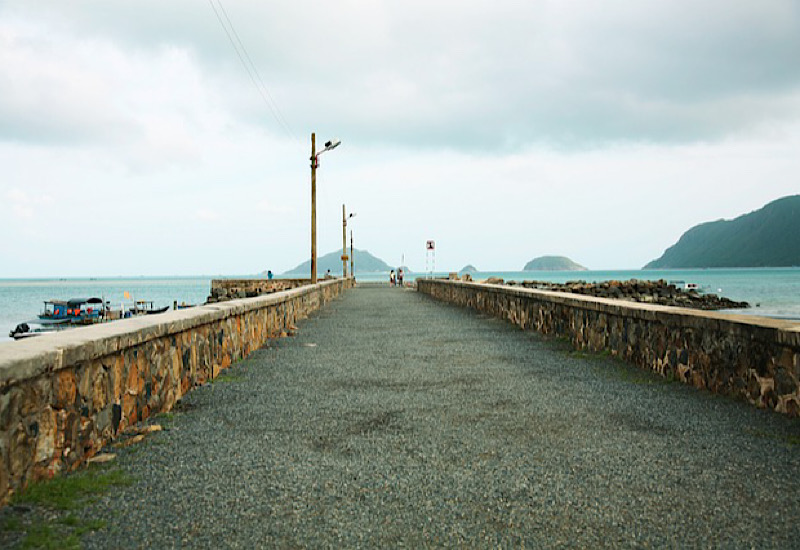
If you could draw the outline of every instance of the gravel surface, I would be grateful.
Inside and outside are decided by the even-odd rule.
[[[82,539],[88,548],[129,547],[382,547],[386,546],[677,547],[799,547],[800,539],[800,422],[662,379],[609,358],[573,353],[565,342],[522,331],[509,324],[437,302],[407,289],[367,287],[355,289],[301,324],[297,336],[279,340],[228,370],[220,381],[193,391],[160,431],[139,445],[119,450],[118,464],[137,481],[83,510],[85,517],[106,519],[109,526]]]

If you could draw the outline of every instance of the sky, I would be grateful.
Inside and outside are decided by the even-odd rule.
[[[636,269],[660,255],[694,224],[742,215],[800,189],[800,3],[795,0],[687,0],[417,1],[262,2],[237,0],[74,0],[0,1],[0,278],[91,276],[241,274],[287,271],[310,257],[311,132],[320,144],[336,136],[343,144],[321,156],[317,177],[318,252],[322,255],[342,247],[342,204],[346,205],[355,244],[391,264],[426,270],[426,240],[436,241],[436,270],[455,271],[469,263],[484,271],[518,270],[533,257],[562,254],[591,269]]]

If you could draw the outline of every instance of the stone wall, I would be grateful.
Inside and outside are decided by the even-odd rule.
[[[20,341],[0,344],[0,504],[7,501],[11,494],[33,480],[52,476],[61,471],[73,469],[96,453],[122,431],[153,414],[170,410],[178,399],[193,387],[216,377],[219,372],[263,345],[268,339],[286,335],[296,322],[352,286],[353,279],[339,279],[254,298],[231,301],[48,334]]]
[[[607,350],[615,356],[668,377],[674,377],[693,386],[743,399],[761,408],[769,408],[794,417],[800,414],[800,323],[746,315],[736,315],[546,291],[476,283],[418,279],[418,290],[440,300],[467,307],[507,320],[523,328],[568,337],[576,348],[597,351]]]
[[[213,279],[211,283],[210,295],[206,303],[214,303],[233,299],[248,298],[291,289],[310,284],[310,279]]]

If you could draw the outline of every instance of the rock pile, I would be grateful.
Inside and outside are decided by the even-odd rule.
[[[506,285],[580,294],[598,297],[707,310],[738,309],[749,308],[750,304],[746,302],[739,302],[711,293],[703,293],[696,290],[686,290],[664,280],[651,281],[631,279],[627,281],[608,281],[597,283],[591,283],[584,281],[571,281],[563,284],[543,281],[524,281],[520,283],[512,281],[507,282]]]

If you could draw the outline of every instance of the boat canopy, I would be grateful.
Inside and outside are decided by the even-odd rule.
[[[44,302],[47,304],[60,305],[69,307],[73,308],[78,307],[84,304],[103,304],[103,299],[95,297],[90,298],[75,298],[67,300],[49,300]]]
[[[91,297],[93,298],[77,298],[71,299],[67,301],[67,306],[74,307],[82,305],[86,303],[91,304],[102,304],[102,298]]]

